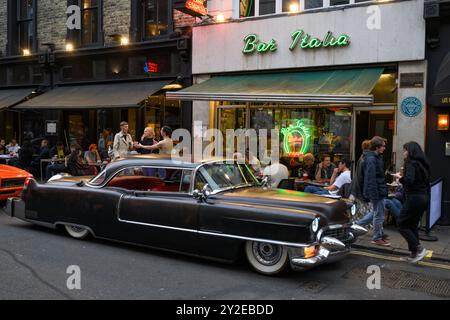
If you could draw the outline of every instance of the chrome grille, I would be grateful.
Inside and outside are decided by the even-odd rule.
[[[8,188],[23,187],[25,182],[25,179],[23,178],[19,178],[15,179],[7,179],[1,180],[0,187],[3,188]]]
[[[322,238],[326,236],[335,238],[339,240],[345,244],[347,247],[348,245],[349,247],[351,238],[349,234],[350,234],[350,229],[345,227],[342,228],[330,229],[323,232]]]

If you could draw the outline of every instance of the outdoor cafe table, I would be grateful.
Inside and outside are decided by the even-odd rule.
[[[295,186],[296,190],[303,189],[305,189],[303,188],[308,185],[320,187],[322,188],[330,185],[327,183],[322,183],[312,180],[306,180],[306,181],[301,178],[296,178],[295,181]]]
[[[9,155],[0,155],[0,160],[4,160],[6,163],[7,165],[11,159],[16,158],[16,157]]]

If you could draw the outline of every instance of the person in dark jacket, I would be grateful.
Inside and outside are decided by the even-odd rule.
[[[30,141],[26,140],[23,144],[21,148],[18,153],[18,160],[11,165],[13,165],[17,167],[25,170],[29,170],[33,159],[34,150],[32,145]]]
[[[372,243],[381,246],[390,246],[390,243],[383,239],[384,207],[384,199],[387,198],[388,192],[385,180],[383,160],[381,156],[385,150],[386,146],[386,139],[376,136],[371,139],[370,146],[370,150],[364,154],[364,160],[362,164],[362,171],[363,176],[361,189],[362,193],[362,198],[367,202],[369,202],[369,212],[360,220],[356,223],[363,226],[369,224],[372,220],[374,231],[373,229]]]
[[[403,260],[415,263],[421,260],[425,257],[427,250],[420,244],[418,232],[418,226],[424,212],[428,207],[430,200],[430,166],[420,145],[416,142],[408,142],[403,146],[404,154],[404,166],[403,175],[401,172],[396,175],[400,178],[400,183],[403,185],[406,199],[397,222],[400,234],[404,237],[408,244],[409,249],[411,252],[410,256],[401,260]]]
[[[355,174],[354,174],[351,186],[351,190],[350,192],[353,197],[359,200],[363,200],[362,189],[364,176],[363,171],[363,166],[365,154],[370,151],[370,140],[364,140],[361,146],[362,150],[362,154],[360,157],[357,162]]]

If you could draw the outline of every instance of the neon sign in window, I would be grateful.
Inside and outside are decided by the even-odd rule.
[[[300,119],[294,124],[289,125],[289,127],[280,129],[283,136],[283,149],[285,153],[289,157],[298,157],[305,154],[309,151],[312,134],[312,130],[311,126],[307,124],[307,119]]]

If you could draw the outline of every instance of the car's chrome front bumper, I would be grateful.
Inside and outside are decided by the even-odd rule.
[[[334,262],[343,258],[350,253],[350,243],[354,242],[358,236],[365,234],[368,230],[356,225],[347,226],[349,231],[348,233],[347,244],[346,244],[338,239],[330,236],[323,236],[324,232],[323,231],[319,232],[316,244],[317,248],[315,255],[311,257],[305,258],[300,249],[291,248],[288,250],[292,269],[300,271],[309,269],[318,265],[326,263]]]

